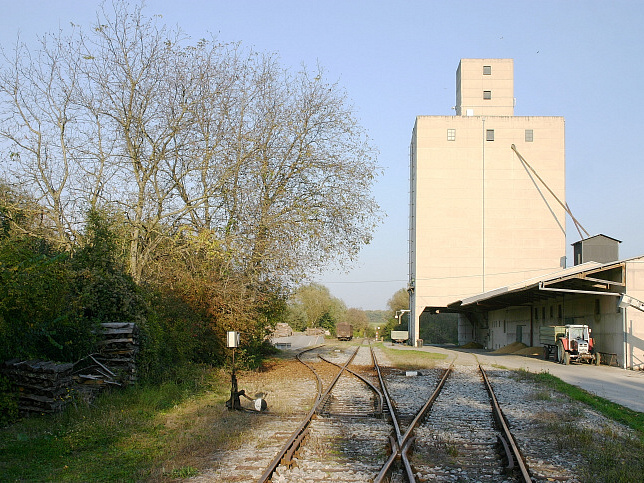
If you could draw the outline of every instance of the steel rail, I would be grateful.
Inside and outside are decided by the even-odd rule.
[[[297,360],[303,364],[315,375],[317,382],[316,381],[317,386],[317,390],[316,403],[317,403],[322,393],[323,389],[323,385],[322,381],[320,377],[311,365],[301,359],[301,356],[305,353],[321,347],[319,345],[300,351],[296,356]]]
[[[430,397],[416,415],[408,427],[404,435],[400,435],[399,426],[396,415],[374,354],[372,348],[372,355],[389,408],[390,413],[396,429],[396,438],[391,438],[392,453],[382,467],[381,471],[373,481],[377,483],[388,481],[389,473],[395,460],[400,456],[409,483],[415,483],[415,476],[407,455],[414,443],[413,431],[434,403],[442,389],[453,368],[453,362],[443,375],[439,383]],[[479,369],[490,398],[494,419],[501,431],[497,436],[505,450],[508,461],[508,469],[513,471],[517,468],[523,483],[531,483],[531,478],[519,449],[510,430],[486,373],[479,363]]]
[[[521,477],[521,481],[525,483],[531,483],[531,478],[519,449],[509,428],[505,417],[502,411],[487,375],[481,365],[478,366],[481,373],[487,390],[490,397],[494,418],[501,431],[501,440],[507,454],[509,464],[508,469],[514,470],[514,463],[516,463]]]
[[[392,453],[383,466],[377,477],[374,479],[374,483],[385,481],[395,460],[400,457],[406,472],[409,483],[415,483],[415,478],[407,454],[413,443],[412,433],[424,417],[435,401],[440,393],[453,368],[453,362],[444,373],[432,394],[417,413],[404,434],[398,438],[395,449],[392,444]],[[390,411],[393,419],[397,418],[391,408]]]
[[[396,417],[393,403],[383,377],[376,357],[372,347],[370,346],[371,355],[374,362],[374,366],[376,369],[382,390],[384,396],[392,419],[392,423],[394,427],[396,438],[397,445],[402,439],[402,435],[397,417]]]
[[[360,374],[347,367],[345,370],[349,372],[358,378],[366,384],[375,392],[378,397],[378,406],[377,413],[380,414],[383,412],[383,393],[372,383]],[[340,367],[340,364],[330,361],[325,358],[321,356],[317,356],[321,359],[328,363],[333,364]]]
[[[358,346],[354,352],[329,385],[327,391],[321,396],[321,390],[318,391],[317,398],[312,408],[307,415],[304,420],[293,433],[287,442],[278,453],[258,480],[258,483],[264,483],[268,482],[277,468],[281,463],[287,453],[293,454],[301,443],[312,419],[321,403],[333,388],[346,368],[352,361],[355,357],[360,347]],[[318,374],[314,371],[312,367],[305,363],[298,357],[298,360],[303,363],[313,371],[318,380],[318,389],[321,388],[321,380]],[[317,346],[298,353],[298,356],[303,353],[319,347]]]

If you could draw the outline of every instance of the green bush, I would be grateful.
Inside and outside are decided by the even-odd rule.
[[[231,356],[224,346],[225,331],[233,327],[243,332],[244,348],[240,350],[240,364],[255,368],[263,358],[271,354],[271,347],[264,342],[266,334],[285,313],[285,300],[279,284],[264,282],[251,284],[243,274],[227,274],[221,279],[212,276],[221,269],[218,251],[214,255],[204,252],[200,239],[191,244],[171,244],[158,251],[164,254],[154,260],[161,277],[138,286],[127,271],[127,240],[121,235],[123,223],[108,213],[93,210],[88,213],[84,233],[76,239],[74,249],[64,249],[18,223],[29,218],[13,212],[5,217],[0,198],[0,338],[7,343],[0,345],[0,361],[15,358],[45,359],[63,362],[76,362],[94,350],[98,325],[105,322],[135,322],[140,329],[141,349],[139,356],[140,379],[163,380],[168,368],[178,363],[192,362],[222,365]]]
[[[73,361],[84,355],[92,344],[92,324],[77,317],[70,281],[73,277],[67,253],[57,251],[44,240],[30,237],[5,237],[0,242],[0,335],[6,342],[0,349],[0,361],[16,357],[23,358],[42,358],[63,361]]]
[[[420,319],[420,337],[426,343],[439,344],[458,343],[458,314],[444,313],[439,314],[421,314]]]
[[[142,324],[145,319],[145,305],[138,288],[118,259],[119,250],[106,218],[92,211],[88,216],[87,228],[80,247],[71,253],[57,249],[44,239],[5,231],[0,239],[0,335],[7,343],[0,346],[0,360],[15,358],[39,358],[64,362],[75,362],[93,350],[98,324],[102,322],[135,322]]]
[[[137,285],[129,274],[112,224],[114,223],[107,214],[93,210],[88,213],[87,224],[82,246],[74,252],[72,263],[74,278],[73,295],[82,312],[82,317],[95,323],[106,322],[135,322],[141,324],[145,320],[146,312],[144,300]]]
[[[18,398],[15,392],[13,392],[9,380],[0,374],[0,428],[14,421],[18,418]]]

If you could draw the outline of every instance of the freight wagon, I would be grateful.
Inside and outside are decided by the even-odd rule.
[[[353,336],[353,325],[346,323],[338,323],[336,326],[336,335],[338,340],[345,341],[351,340]]]
[[[408,331],[391,331],[390,337],[391,337],[392,342],[397,343],[405,343],[407,342],[409,337],[408,335]]]

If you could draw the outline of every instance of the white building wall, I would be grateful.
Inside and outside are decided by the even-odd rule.
[[[529,346],[531,345],[531,331],[532,325],[531,320],[530,307],[510,307],[503,309],[492,311],[488,313],[488,320],[489,332],[488,339],[484,345],[487,349],[495,350],[506,346],[515,342],[521,342]]]
[[[644,312],[632,307],[624,309],[625,340],[626,362],[626,367],[633,369],[644,370]],[[626,261],[626,293],[630,296],[644,302],[644,257],[642,258]]]

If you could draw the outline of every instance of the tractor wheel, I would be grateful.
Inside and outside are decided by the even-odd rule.
[[[564,363],[564,354],[566,353],[563,347],[563,343],[560,341],[558,341],[557,345],[556,358],[556,362],[563,363]]]
[[[565,365],[569,365],[571,360],[570,353],[568,352],[564,352],[563,360],[563,364]]]

